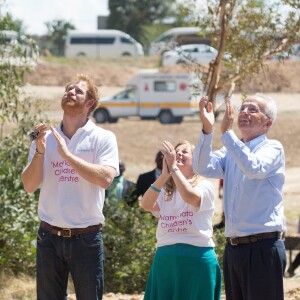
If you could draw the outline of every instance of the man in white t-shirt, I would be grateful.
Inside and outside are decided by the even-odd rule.
[[[102,299],[104,270],[103,266],[104,254],[102,235],[102,225],[105,219],[102,212],[105,196],[105,191],[119,173],[119,165],[117,141],[113,133],[98,127],[87,118],[94,109],[98,100],[98,89],[88,77],[83,75],[78,75],[72,83],[67,84],[61,103],[63,111],[63,120],[57,128],[50,127],[50,131],[44,123],[36,124],[34,131],[35,138],[31,145],[27,165],[22,174],[22,181],[27,192],[33,192],[40,187],[38,211],[41,222],[37,237],[37,299],[51,300],[56,299],[66,299],[67,293],[68,275],[71,273],[75,288],[77,299]]]

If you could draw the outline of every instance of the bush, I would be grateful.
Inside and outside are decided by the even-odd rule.
[[[103,236],[105,248],[105,293],[112,292],[131,293],[145,291],[146,283],[154,255],[156,239],[155,233],[157,224],[157,219],[153,217],[151,213],[143,211],[137,204],[130,206],[124,202],[118,203],[111,201],[105,207],[104,211],[106,219],[103,232]],[[214,231],[213,239],[216,245],[215,249],[221,269],[225,244],[224,229]]]
[[[34,123],[39,121],[37,118],[37,110],[31,107],[32,102],[21,96],[21,92],[20,88],[24,83],[24,77],[25,73],[31,71],[32,67],[31,63],[35,64],[38,57],[38,48],[34,40],[30,38],[22,37],[23,41],[27,42],[26,46],[21,45],[16,41],[10,44],[6,43],[3,35],[0,35],[0,109],[1,113],[0,118],[0,218],[0,271],[5,271],[10,268],[14,273],[21,272],[33,273],[35,262],[35,233],[37,225],[36,204],[37,206],[37,194],[28,194],[24,191],[20,176],[23,169],[26,164],[27,158],[29,141],[27,137],[27,132],[33,128]],[[14,21],[9,18],[0,18],[0,29],[12,29]]]
[[[215,244],[215,250],[221,269],[223,268],[223,256],[225,248],[226,240],[225,236],[224,235],[224,228],[220,229],[218,229],[214,231],[213,239]]]
[[[214,231],[213,239],[215,243],[215,250],[217,257],[221,270],[222,274],[222,278],[224,278],[223,275],[223,259],[226,241],[226,239],[224,233],[224,228],[220,229],[218,229]],[[222,280],[222,287],[224,290],[224,280]]]
[[[0,250],[0,264],[3,269],[11,269],[16,273],[20,272],[33,273],[35,265],[35,244],[36,230],[38,223],[38,219],[36,211],[37,205],[37,193],[33,194],[27,194],[24,190],[20,175],[23,169],[26,164],[28,152],[28,139],[23,132],[17,131],[14,134],[5,136],[0,142],[0,208],[1,206],[0,215],[1,222],[0,225],[1,239]]]
[[[155,235],[157,220],[149,213],[144,211],[139,207],[137,201],[132,207],[124,202],[118,203],[111,202],[105,207],[104,211],[106,218],[103,232],[103,236],[105,248],[105,292],[112,292],[131,293],[144,291],[148,275],[151,265],[155,249],[156,236]]]

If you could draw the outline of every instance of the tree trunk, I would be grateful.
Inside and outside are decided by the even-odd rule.
[[[215,60],[211,63],[209,72],[210,74],[208,79],[209,83],[207,91],[207,95],[210,102],[212,102],[214,111],[216,110],[216,100],[217,94],[221,88],[219,85],[219,80],[221,71],[222,63],[222,59],[224,55],[226,43],[226,39],[227,29],[230,19],[231,19],[233,10],[236,4],[236,1],[224,0],[220,0],[220,6],[219,4],[220,14],[220,40],[218,48],[218,54]],[[229,4],[229,8],[225,9]]]

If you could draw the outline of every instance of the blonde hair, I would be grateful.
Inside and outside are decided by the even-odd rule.
[[[165,184],[164,187],[166,193],[165,194],[165,200],[167,201],[171,200],[174,193],[176,189],[176,186],[174,181],[171,175]],[[190,183],[192,187],[194,187],[198,184],[201,179],[201,177],[199,174],[193,173],[193,176],[189,179],[188,180]],[[189,145],[192,151],[192,155],[195,148],[195,146],[188,141],[186,140],[182,140],[175,145],[175,150],[176,150],[178,146],[186,144]]]

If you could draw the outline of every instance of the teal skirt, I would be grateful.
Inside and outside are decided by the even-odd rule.
[[[176,244],[173,245],[158,247],[156,251],[149,275],[145,292],[144,300],[219,300],[221,295],[221,272],[214,249],[210,247],[199,247],[186,244]]]

